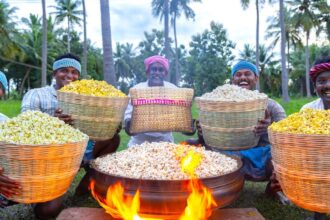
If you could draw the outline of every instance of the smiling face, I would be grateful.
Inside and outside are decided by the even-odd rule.
[[[322,100],[326,109],[330,109],[330,70],[323,72],[317,76],[314,86],[318,95]]]
[[[255,87],[258,80],[258,78],[255,73],[248,69],[240,69],[242,70],[238,70],[233,76],[232,80],[232,84],[251,90],[253,90]]]
[[[167,73],[165,68],[164,67],[161,63],[156,62],[151,64],[147,74],[148,76],[148,85],[152,87],[153,86],[164,86],[164,79]]]
[[[78,80],[80,74],[78,70],[72,67],[63,67],[65,68],[61,68],[54,71],[54,77],[56,81],[56,89],[60,89],[71,82]]]

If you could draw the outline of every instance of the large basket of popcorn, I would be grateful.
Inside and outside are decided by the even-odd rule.
[[[175,131],[192,132],[192,118],[191,109],[194,89],[182,88],[148,87],[150,88],[138,88],[130,89],[131,100],[133,108],[130,130],[131,133],[166,131]]]
[[[20,183],[23,191],[18,195],[13,195],[10,199],[17,202],[24,203],[33,203],[49,201],[62,195],[67,191],[79,169],[88,140],[88,136],[66,124],[62,121],[56,118],[37,111],[27,111],[14,118],[0,124],[0,167],[4,168],[4,175]]]
[[[318,110],[306,109],[301,112],[292,114],[287,118],[272,124],[269,128],[269,136],[272,147],[272,155],[274,167],[276,175],[285,194],[290,200],[298,206],[308,210],[323,213],[330,213],[330,110]]]
[[[247,149],[256,146],[259,140],[259,138],[253,131],[259,120],[264,118],[268,99],[266,95],[257,91],[252,91],[233,85],[226,84],[218,87],[211,92],[203,95],[195,99],[199,110],[199,117],[204,139],[207,145],[224,150],[236,150]]]
[[[57,92],[58,105],[63,111],[63,113],[71,115],[74,121],[74,127],[77,128],[86,134],[93,140],[104,140],[112,138],[122,120],[129,98],[123,93],[104,81],[88,80],[81,80],[70,83]]]

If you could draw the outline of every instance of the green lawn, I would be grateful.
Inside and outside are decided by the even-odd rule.
[[[305,98],[293,99],[289,102],[288,103],[284,103],[281,99],[274,99],[282,105],[285,110],[287,115],[289,115],[300,110],[303,105],[316,99],[317,98],[313,97],[311,98]]]
[[[21,101],[13,100],[2,101],[0,98],[0,113],[4,114],[9,117],[13,117],[19,114],[20,112]]]
[[[267,219],[276,219],[281,220],[285,219],[292,220],[296,219],[299,220],[312,216],[313,213],[294,206],[284,206],[277,202],[265,196],[264,191],[266,183],[264,182],[259,183],[251,182],[246,182],[243,190],[238,200],[233,203],[230,207],[240,208],[253,207],[257,208],[260,213]],[[75,187],[84,174],[84,170],[81,170],[76,177],[68,193],[65,202],[65,207],[99,207],[97,203],[90,196],[80,197],[74,197],[73,194]],[[0,208],[0,219],[34,219],[31,208],[23,205],[17,205],[1,210]],[[20,105],[20,101],[2,101],[0,104],[0,112],[12,117],[19,113]],[[302,105],[314,99],[310,99],[303,98],[301,99],[292,99],[290,103],[282,103],[280,99],[275,99],[280,102],[286,111],[287,115],[299,111]],[[129,138],[123,130],[120,134],[121,138],[121,144],[119,150],[125,149]],[[174,133],[176,143],[191,137],[182,135],[181,133]],[[193,106],[193,117],[198,118],[198,113],[195,106]]]

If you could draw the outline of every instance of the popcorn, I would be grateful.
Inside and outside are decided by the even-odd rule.
[[[270,129],[277,132],[283,132],[297,134],[313,134],[330,135],[330,110],[305,109],[300,112],[295,113],[280,121],[272,124],[269,128]]]
[[[126,97],[126,95],[119,90],[117,89],[113,86],[104,81],[90,80],[82,79],[84,80],[79,80],[72,82],[69,84],[61,88],[59,91],[64,92],[71,92],[79,94],[86,95],[102,97]]]
[[[37,111],[27,111],[15,117],[4,122],[5,123],[0,123],[0,142],[4,142],[16,144],[38,145],[47,144],[61,144],[75,142],[79,142],[83,140],[88,138],[88,136],[76,129],[66,124],[62,121],[55,117],[49,116],[48,114]]]
[[[212,92],[203,94],[200,98],[204,99],[204,100],[225,101],[229,101],[240,102],[254,100],[259,99],[263,99],[267,98],[267,95],[256,90],[254,91],[243,88],[240,87],[235,85],[226,84],[222,86],[219,86],[215,89]]]
[[[156,142],[150,143],[146,142],[140,145],[136,145],[123,151],[118,152],[98,158],[93,162],[92,166],[105,173],[113,175],[137,179],[171,180],[177,180],[190,179],[189,175],[182,172],[178,157],[181,158],[187,154],[191,150],[202,155],[202,163],[196,168],[195,172],[198,178],[204,178],[222,175],[232,172],[238,168],[238,164],[236,160],[223,154],[217,152],[205,150],[205,147],[195,147],[187,145],[178,145],[173,143],[161,142]]]

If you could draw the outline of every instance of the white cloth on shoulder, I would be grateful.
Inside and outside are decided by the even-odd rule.
[[[301,109],[302,110],[307,108],[316,109],[323,110],[325,109],[324,104],[321,98],[319,98],[311,102],[304,105]]]

